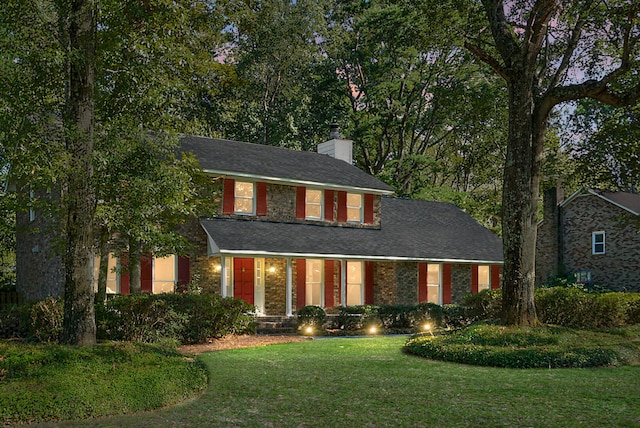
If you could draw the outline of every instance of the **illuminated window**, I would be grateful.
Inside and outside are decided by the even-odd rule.
[[[478,265],[478,292],[488,289],[490,289],[490,265]]]
[[[306,259],[306,305],[323,306],[322,298],[323,284],[323,264],[322,260],[318,260]]]
[[[115,294],[120,292],[118,281],[118,275],[117,270],[119,259],[114,253],[110,253],[108,259],[106,293],[109,294]],[[94,288],[97,293],[100,262],[100,256],[95,256],[94,261]]]
[[[349,261],[346,263],[347,275],[346,306],[355,305],[362,305],[364,300],[363,271],[363,262],[353,262]]]
[[[254,214],[254,183],[246,182],[236,181],[234,191],[234,212],[244,214]]]
[[[154,257],[153,264],[153,287],[152,289],[154,294],[163,293],[169,293],[174,292],[177,281],[177,270],[176,255],[170,255],[165,257]]]
[[[322,190],[306,189],[305,200],[306,205],[305,210],[306,219],[322,220]]]
[[[601,254],[605,254],[605,231],[592,232],[592,254],[596,255]]]
[[[427,301],[431,303],[440,304],[440,264],[427,264]]]
[[[362,222],[362,195],[360,194],[347,193],[347,220],[350,222]]]

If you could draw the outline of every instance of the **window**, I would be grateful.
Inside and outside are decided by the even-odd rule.
[[[591,271],[585,270],[583,271],[578,271],[574,274],[576,281],[577,284],[591,284],[592,282],[592,275]]]
[[[323,264],[322,260],[318,260],[306,259],[306,288],[305,292],[306,300],[305,304],[308,305],[323,306],[322,298],[323,292]]]
[[[106,291],[107,294],[115,294],[120,292],[118,281],[118,275],[117,270],[119,262],[118,257],[114,254],[110,252],[108,260]],[[98,286],[99,271],[100,265],[100,255],[94,257],[94,288],[97,293]]]
[[[363,271],[363,262],[355,262],[347,261],[346,265],[347,275],[346,306],[355,305],[362,305],[364,300]]]
[[[490,265],[478,265],[478,292],[490,289]]]
[[[440,290],[440,264],[427,264],[427,302],[431,303],[440,304],[440,300],[439,296]]]
[[[306,189],[305,200],[305,215],[306,219],[318,220],[322,220],[322,209],[323,203],[321,190]]]
[[[153,282],[152,289],[154,294],[163,293],[170,293],[174,292],[177,281],[177,260],[175,255],[171,255],[164,257],[154,257],[153,262]]]
[[[599,254],[605,254],[605,232],[603,231],[592,232],[592,254],[596,255]]]
[[[234,191],[234,213],[250,214],[254,214],[254,183],[246,182],[236,181]]]
[[[30,190],[29,195],[30,200],[29,205],[29,221],[31,222],[35,221],[35,210],[34,206],[35,196],[35,192],[32,190]]]
[[[347,193],[347,221],[352,222],[362,222],[362,195],[360,194]]]

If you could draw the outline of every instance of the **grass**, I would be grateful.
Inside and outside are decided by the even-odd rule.
[[[180,402],[206,388],[206,371],[201,364],[169,350],[155,346],[127,343],[113,343],[84,348],[53,345],[29,345],[12,342],[0,342],[0,414],[4,425],[52,420],[84,419],[154,409]]]
[[[359,426],[371,427],[394,426],[474,427],[483,426],[640,426],[640,366],[588,369],[538,369],[522,370],[471,366],[427,360],[404,354],[401,349],[407,338],[395,336],[370,338],[339,338],[210,353],[200,356],[210,372],[209,389],[198,399],[164,410],[83,422],[57,423],[49,426],[108,426],[131,427],[153,426],[212,427],[234,426],[263,427]]]

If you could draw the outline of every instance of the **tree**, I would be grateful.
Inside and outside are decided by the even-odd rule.
[[[502,321],[506,324],[527,325],[538,325],[534,301],[534,278],[537,207],[541,174],[541,160],[549,117],[555,106],[565,102],[589,98],[614,106],[634,104],[640,95],[637,72],[640,3],[625,1],[604,2],[593,0],[562,2],[555,0],[515,0],[506,4],[503,0],[482,0],[487,29],[476,27],[476,34],[470,34],[465,46],[504,79],[509,93],[509,125],[504,173],[502,226],[504,250]]]
[[[66,209],[65,237],[66,241],[65,251],[63,257],[65,269],[64,290],[64,313],[61,343],[80,345],[90,345],[96,343],[96,329],[94,317],[93,264],[93,218],[95,210],[95,191],[93,178],[94,107],[96,6],[93,0],[76,0],[72,2],[61,0],[57,4],[61,30],[61,40],[66,47],[66,58],[68,66],[68,87],[63,118],[65,143],[69,162],[64,187],[64,202]]]

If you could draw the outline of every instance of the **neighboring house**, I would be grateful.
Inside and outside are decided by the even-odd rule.
[[[195,246],[189,257],[148,258],[142,268],[149,292],[170,291],[174,284],[192,282],[226,296],[239,297],[256,306],[258,313],[266,315],[292,315],[296,309],[306,305],[317,305],[328,308],[344,305],[377,304],[414,304],[426,301],[441,304],[460,302],[465,294],[499,286],[502,261],[502,244],[498,237],[461,210],[449,203],[393,198],[391,187],[353,166],[351,157],[352,143],[332,133],[333,139],[318,146],[319,153],[298,151],[270,146],[192,136],[181,136],[182,151],[194,153],[204,171],[216,182],[218,210],[185,226],[182,231]],[[110,261],[109,292],[128,292],[128,277],[113,272],[119,261],[113,256]]]
[[[540,284],[560,274],[573,274],[579,283],[590,283],[618,291],[640,291],[640,235],[637,230],[640,219],[640,195],[626,192],[616,192],[584,188],[577,191],[563,201],[560,194],[553,188],[544,193],[544,217],[538,226],[538,237],[536,251],[536,283]]]

